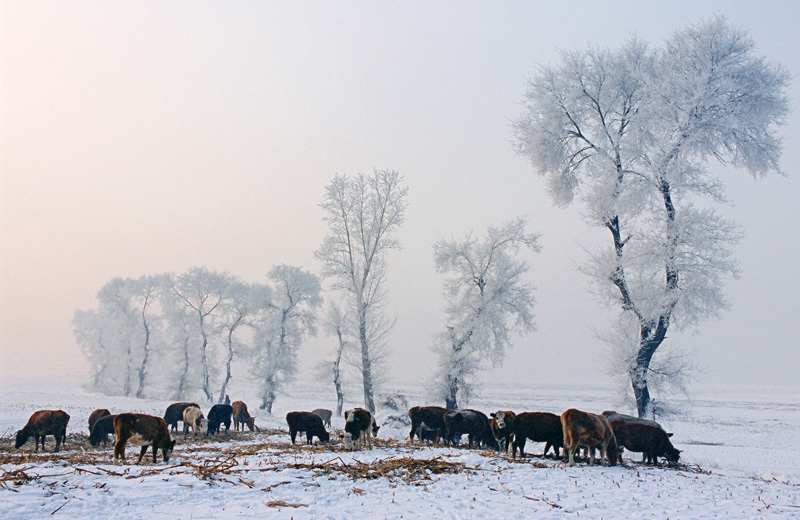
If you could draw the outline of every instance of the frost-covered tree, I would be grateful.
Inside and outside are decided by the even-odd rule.
[[[502,362],[511,343],[512,332],[528,333],[534,329],[533,316],[534,300],[532,287],[526,277],[530,264],[520,256],[524,250],[539,251],[537,235],[526,233],[526,218],[519,218],[498,227],[489,227],[485,237],[477,238],[471,234],[460,240],[439,240],[434,246],[434,258],[437,271],[445,277],[444,292],[447,301],[446,312],[446,331],[438,335],[435,348],[439,354],[439,368],[435,378],[438,397],[444,399],[447,409],[457,409],[459,400],[463,402],[468,400],[477,382],[476,371],[488,361],[497,366]]]
[[[224,362],[225,368],[225,374],[219,390],[217,403],[222,403],[225,397],[228,385],[232,378],[232,364],[237,351],[246,349],[244,340],[240,339],[241,331],[247,329],[251,319],[258,310],[259,303],[255,296],[256,292],[252,286],[244,283],[232,277],[225,289],[224,297],[221,303],[219,320],[226,350]]]
[[[337,398],[337,402],[336,415],[341,417],[342,413],[344,400],[344,394],[342,372],[342,362],[344,358],[345,351],[349,344],[348,338],[349,334],[348,331],[349,321],[344,311],[341,306],[335,303],[330,303],[328,306],[325,319],[323,325],[325,332],[329,335],[336,337],[337,343],[335,352],[332,360],[322,362],[316,367],[321,379],[328,380],[333,383]]]
[[[316,310],[322,302],[320,281],[317,276],[301,268],[287,265],[279,265],[272,268],[268,274],[269,279],[273,282],[275,288],[261,287],[261,306],[264,310],[260,319],[255,322],[253,371],[260,383],[262,401],[260,407],[271,414],[273,403],[286,381],[296,373],[298,350],[305,337],[316,335]]]
[[[385,314],[386,295],[385,290],[386,256],[389,251],[400,247],[396,235],[405,218],[407,188],[402,186],[402,179],[398,172],[389,170],[375,170],[371,176],[359,175],[352,177],[338,175],[328,184],[321,206],[325,214],[324,220],[328,223],[329,233],[315,252],[315,257],[323,262],[323,275],[333,279],[333,288],[346,294],[349,310],[356,324],[355,330],[360,348],[359,367],[362,377],[365,405],[371,412],[375,412],[374,387],[379,365],[380,351],[386,348],[385,338],[393,323]]]
[[[199,356],[200,386],[208,401],[212,401],[210,365],[210,354],[209,349],[215,347],[218,334],[218,322],[222,317],[222,303],[225,298],[227,288],[233,281],[232,276],[203,268],[194,268],[173,279],[172,288],[173,301],[182,317],[172,315],[178,319],[186,319],[184,330],[190,333],[193,337],[184,342],[184,359],[185,363],[178,391],[182,398],[189,384],[188,379],[190,372],[190,353],[195,353]]]
[[[545,179],[554,203],[568,206],[576,195],[585,205],[588,222],[608,230],[612,242],[608,248],[593,253],[587,269],[602,296],[620,311],[619,322],[611,327],[607,339],[614,345],[618,366],[623,365],[641,417],[653,413],[649,383],[664,370],[653,371],[653,357],[666,338],[669,327],[693,328],[706,319],[715,317],[728,306],[723,293],[724,280],[738,274],[731,250],[741,235],[736,225],[720,216],[714,206],[725,201],[723,183],[710,169],[709,160],[744,168],[755,178],[780,170],[781,141],[776,130],[789,110],[785,90],[790,77],[785,70],[755,54],[755,45],[744,31],[733,28],[721,17],[676,32],[663,47],[652,49],[633,39],[617,50],[590,49],[564,54],[558,67],[543,67],[530,82],[525,96],[525,110],[514,126],[516,148]]]

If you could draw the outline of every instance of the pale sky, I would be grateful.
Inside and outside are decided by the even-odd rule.
[[[433,268],[432,245],[438,238],[457,238],[528,214],[530,231],[541,234],[542,254],[531,255],[531,280],[536,287],[536,332],[518,340],[503,369],[486,373],[486,379],[499,378],[608,383],[603,345],[595,337],[610,314],[588,293],[589,281],[575,268],[587,259],[586,251],[609,241],[606,232],[583,224],[580,206],[556,210],[527,161],[512,152],[510,121],[520,113],[525,83],[539,64],[556,63],[559,51],[596,46],[616,48],[634,34],[657,46],[673,32],[719,13],[750,33],[760,53],[800,76],[800,3],[795,1],[643,2],[288,1],[218,2],[0,1],[0,375],[28,367],[38,372],[89,371],[70,330],[73,311],[96,307],[95,294],[111,278],[185,271],[194,265],[231,273],[247,281],[266,282],[266,271],[283,262],[320,272],[313,254],[327,231],[319,205],[326,185],[335,174],[371,173],[374,168],[399,170],[409,188],[407,220],[399,236],[403,249],[388,257],[390,310],[399,320],[390,338],[396,379],[424,381],[433,370],[432,336],[443,328],[441,280]],[[700,383],[797,384],[800,359],[797,336],[800,173],[799,81],[788,88],[793,110],[785,127],[784,177],[774,175],[755,182],[745,171],[722,169],[733,206],[725,211],[743,225],[747,236],[735,249],[743,276],[726,286],[732,309],[715,322],[701,323],[697,335],[670,333],[668,340],[696,353]],[[333,347],[334,339],[319,337],[302,350],[304,358],[315,359]]]

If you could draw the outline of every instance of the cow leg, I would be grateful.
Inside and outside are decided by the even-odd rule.
[[[570,467],[574,465],[574,458],[575,446],[573,446],[564,449],[568,452],[568,466],[571,466]]]
[[[63,437],[60,435],[56,434],[55,436],[54,434],[55,440],[55,452],[59,452],[59,449],[62,442]]]
[[[137,465],[140,464],[148,448],[148,445],[143,445],[141,448],[140,454],[137,460]]]
[[[296,444],[295,443],[297,432],[296,430],[290,429],[290,434],[292,445]]]
[[[115,444],[114,455],[114,459],[116,462],[119,458],[123,464],[125,461],[125,447],[127,438],[121,435],[119,439],[118,438]]]

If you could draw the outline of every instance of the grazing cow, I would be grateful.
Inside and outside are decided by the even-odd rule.
[[[163,418],[142,414],[125,413],[115,416],[114,425],[116,439],[114,454],[115,463],[120,459],[125,463],[125,448],[128,441],[135,445],[141,446],[141,450],[136,464],[140,464],[147,450],[148,446],[152,446],[153,456],[153,464],[157,463],[158,450],[161,449],[164,461],[167,462],[175,446],[175,440],[171,439],[167,424]]]
[[[214,435],[220,431],[220,425],[224,424],[226,428],[226,433],[229,431],[232,420],[233,409],[230,404],[216,404],[210,409],[208,417],[208,428],[207,435]]]
[[[177,431],[177,425],[179,421],[183,421],[183,413],[185,409],[191,406],[198,407],[199,409],[199,405],[195,403],[185,402],[180,402],[169,405],[165,412],[164,419],[166,423],[170,426],[172,431]]]
[[[108,434],[114,434],[114,426],[113,422],[116,415],[112,414],[100,418],[94,423],[90,431],[89,441],[92,447],[97,447],[102,440],[104,446],[108,441]]]
[[[509,449],[514,459],[518,449],[521,458],[524,458],[524,448],[528,439],[537,442],[545,442],[543,456],[545,457],[552,446],[555,454],[555,458],[559,458],[559,449],[563,446],[564,439],[560,416],[546,412],[524,412],[516,415],[511,430]]]
[[[324,425],[330,428],[331,426],[332,411],[327,409],[316,409],[311,412],[319,416],[323,421]]]
[[[92,428],[96,421],[105,416],[111,415],[109,409],[95,409],[90,415],[88,419],[89,432],[91,432]]]
[[[513,425],[516,415],[513,411],[499,411],[490,414],[491,418],[490,428],[493,436],[498,445],[499,450],[503,452],[507,451],[509,447],[509,442],[511,437]]]
[[[603,411],[602,415],[608,419],[609,423],[612,423],[616,421],[622,421],[649,425],[664,430],[664,429],[660,424],[655,421],[641,418],[625,414],[622,414],[615,411]],[[670,438],[673,434],[671,433],[666,433]]]
[[[205,435],[208,430],[208,421],[204,416],[199,407],[191,406],[185,409],[183,414],[184,432],[184,439],[188,434],[189,427],[192,429],[194,438],[196,439],[198,433]]]
[[[422,444],[422,436],[423,432],[433,432],[434,443],[438,442],[439,438],[444,434],[446,430],[444,420],[444,416],[448,409],[436,406],[426,406],[424,407],[416,406],[409,409],[409,415],[411,422],[410,440],[413,444],[415,434],[419,439]]]
[[[252,431],[257,431],[254,422],[255,417],[250,416],[247,406],[243,401],[236,401],[232,403],[234,428],[237,432],[241,426],[242,431],[245,425]]]
[[[468,444],[471,449],[473,445],[488,447],[497,448],[497,443],[495,442],[491,431],[490,422],[487,416],[481,412],[476,410],[466,409],[465,410],[449,411],[444,414],[445,430],[446,431],[445,438],[448,443],[455,445],[462,435],[468,435]]]
[[[561,415],[561,421],[563,432],[563,441],[564,449],[568,456],[568,466],[574,466],[574,454],[579,446],[586,446],[590,453],[590,465],[594,465],[595,453],[595,447],[600,450],[601,463],[605,466],[607,461],[612,466],[617,464],[619,453],[614,433],[609,422],[604,416],[585,412],[570,408]]]
[[[67,425],[70,417],[67,413],[61,410],[41,410],[33,413],[24,427],[16,433],[15,448],[19,448],[25,444],[31,436],[34,436],[36,444],[35,451],[38,451],[40,439],[43,451],[45,449],[45,440],[47,435],[53,435],[56,441],[54,452],[58,452],[60,447],[61,443],[65,442]]]
[[[610,423],[618,445],[630,451],[643,453],[643,463],[650,463],[657,464],[658,456],[664,457],[671,465],[677,464],[681,453],[671,443],[668,435],[663,429],[647,424],[617,420]]]
[[[292,443],[294,445],[296,437],[299,432],[305,432],[307,440],[307,444],[311,445],[315,435],[321,443],[327,443],[330,439],[330,435],[325,429],[322,419],[317,415],[311,412],[301,411],[296,411],[287,413],[286,419],[289,426],[289,431]]]
[[[345,433],[342,435],[345,443],[345,449],[349,450],[353,449],[360,450],[365,440],[370,450],[372,447],[372,438],[377,436],[378,427],[374,418],[370,412],[362,408],[345,411]]]

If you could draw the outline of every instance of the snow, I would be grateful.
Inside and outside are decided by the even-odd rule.
[[[290,446],[284,418],[286,411],[332,407],[335,396],[298,382],[276,401],[273,418],[256,412],[258,425],[266,431],[224,434],[211,441],[184,441],[181,433],[172,459],[153,465],[150,453],[142,466],[133,465],[139,448],[127,448],[128,465],[114,465],[111,447],[91,448],[80,444],[89,414],[97,407],[162,415],[169,402],[105,396],[84,391],[80,381],[67,378],[37,378],[3,375],[0,390],[0,518],[28,519],[39,518],[165,518],[556,518],[800,518],[800,390],[760,388],[705,388],[696,390],[692,401],[670,403],[685,411],[679,416],[662,421],[677,448],[683,450],[680,469],[641,466],[639,454],[625,454],[625,466],[605,467],[580,464],[568,469],[562,462],[539,457],[544,444],[529,442],[525,461],[513,461],[488,451],[408,445],[406,425],[384,424],[379,433],[380,442],[372,450],[345,452],[338,441],[326,446]],[[488,412],[500,409],[559,412],[571,407],[597,412],[607,409],[631,412],[619,406],[611,389],[593,387],[547,387],[530,385],[487,385],[472,407]],[[32,440],[20,450],[13,450],[13,435],[36,409],[63,409],[71,415],[66,446],[59,454],[34,454]],[[429,404],[413,385],[402,386],[411,404]],[[397,411],[379,410],[379,422]],[[344,420],[334,417],[333,426],[340,429]],[[258,401],[246,395],[252,411]],[[16,470],[19,478],[8,478]]]

